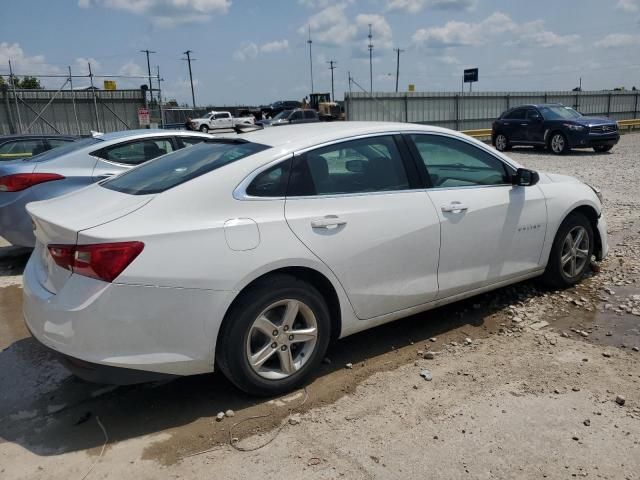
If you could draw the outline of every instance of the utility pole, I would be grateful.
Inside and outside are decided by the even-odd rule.
[[[310,24],[308,27],[308,38],[307,42],[309,46],[309,51],[310,69],[311,91],[310,93],[314,93],[313,72],[312,51],[312,42],[310,28]]]
[[[405,51],[399,48],[395,48],[394,51],[396,51],[397,55],[397,59],[396,78],[395,91],[397,94],[398,90],[399,74],[399,70],[400,54]]]
[[[157,52],[146,49],[147,50],[140,50],[140,52],[145,53],[146,53],[146,56],[148,68],[148,79],[149,83],[150,101],[152,104],[153,100],[153,92],[151,72],[150,65],[150,60],[149,55],[157,53]]]
[[[350,96],[352,92],[352,78],[349,70],[348,72],[348,84],[349,92]]]
[[[326,62],[330,64],[331,76],[331,99],[334,103],[335,101],[334,88],[334,70],[336,67],[335,65],[337,62],[333,60],[329,60],[331,61]]]
[[[369,41],[368,48],[369,52],[370,74],[370,93],[374,92],[373,91],[373,85],[372,64],[372,52],[373,48],[372,39],[372,24],[369,24],[369,32],[368,37]]]
[[[188,65],[190,80],[191,89],[192,97],[192,104],[194,111],[196,108],[193,82],[192,73],[191,62],[195,60],[196,59],[191,59],[190,54],[193,53],[191,50],[186,50],[188,51],[183,52],[187,57],[186,59],[182,59],[187,61]]]
[[[158,93],[158,102],[160,117],[160,126],[164,128],[164,116],[162,103],[161,82],[165,80],[160,76],[160,70],[158,64],[157,66],[157,71]]]

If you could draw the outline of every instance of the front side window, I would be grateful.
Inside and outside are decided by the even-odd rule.
[[[229,115],[224,113],[219,113],[221,114],[216,114],[214,118],[217,119],[225,119],[229,118]]]
[[[124,193],[136,195],[154,194],[162,192],[231,163],[269,148],[261,144],[246,142],[218,141],[207,141],[189,148],[182,149],[172,154],[144,164],[137,168],[128,171],[100,184],[106,188]]]
[[[400,153],[392,136],[380,136],[343,142],[308,152],[295,158],[289,181],[288,196],[302,196],[361,193],[402,190],[410,188],[408,178]]]
[[[504,119],[509,119],[507,120],[516,119],[525,119],[526,114],[526,110],[522,108],[518,108],[508,113],[504,116]]]
[[[112,162],[130,165],[137,165],[171,152],[175,149],[169,139],[158,138],[133,141],[105,148],[98,155],[99,157]]]
[[[437,188],[447,188],[467,186],[496,185],[510,184],[510,175],[504,163],[489,153],[471,144],[448,137],[436,135],[410,135],[426,168],[432,187]]]
[[[304,113],[305,119],[315,119],[316,117],[316,113],[312,110],[305,110]]]
[[[56,148],[65,145],[69,143],[74,140],[68,139],[53,139],[51,138],[47,140],[51,148]]]
[[[301,120],[303,119],[303,115],[302,111],[297,111],[293,113],[289,119],[291,121]]]

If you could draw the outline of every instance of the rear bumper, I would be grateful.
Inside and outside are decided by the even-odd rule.
[[[51,293],[38,282],[36,269],[41,261],[33,254],[24,272],[23,307],[25,322],[35,338],[47,347],[71,359],[72,365],[85,370],[85,378],[92,377],[90,371],[98,371],[101,366],[173,375],[186,375],[213,372],[215,343],[220,324],[231,296],[231,292],[112,284],[72,274],[57,294]],[[114,374],[109,373],[114,384]]]

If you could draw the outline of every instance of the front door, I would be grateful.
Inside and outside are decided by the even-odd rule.
[[[439,298],[444,298],[530,272],[539,268],[546,228],[546,209],[544,196],[538,186],[524,187],[511,185],[510,177],[514,169],[485,149],[464,141],[444,135],[422,134],[410,136],[425,167],[431,186],[427,192],[436,208],[441,222],[441,238],[440,261],[438,269]]]
[[[398,311],[433,300],[437,294],[437,271],[440,243],[440,222],[436,211],[424,189],[415,188],[419,183],[415,175],[407,174],[407,157],[400,154],[402,147],[391,134],[341,142],[295,156],[285,207],[286,220],[294,233],[312,252],[332,270],[344,288],[358,318],[367,319]]]
[[[530,143],[539,144],[544,144],[544,137],[545,129],[543,117],[537,109],[531,107],[527,109],[527,120],[528,126],[527,135],[527,139]]]

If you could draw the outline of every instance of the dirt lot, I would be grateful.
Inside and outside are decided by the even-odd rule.
[[[346,478],[350,479],[397,478],[640,478],[640,251],[640,135],[626,135],[610,155],[579,152],[559,158],[525,149],[512,151],[514,159],[532,168],[574,175],[603,189],[610,230],[611,253],[600,269],[577,288],[561,292],[544,291],[531,281],[387,325],[340,341],[330,349],[327,362],[307,389],[282,398],[261,401],[239,394],[218,374],[126,387],[91,385],[71,377],[30,337],[21,320],[21,271],[28,256],[22,251],[0,246],[0,479],[169,478]],[[236,414],[217,423],[215,414],[232,409]],[[428,368],[434,379],[426,382],[419,373]],[[618,395],[625,397],[625,405],[615,403]]]

